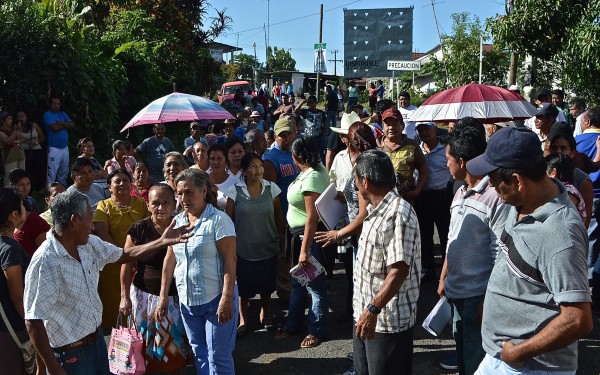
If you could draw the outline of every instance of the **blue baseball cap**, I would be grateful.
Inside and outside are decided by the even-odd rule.
[[[538,135],[526,128],[519,128],[507,127],[499,130],[490,137],[485,153],[467,162],[467,169],[470,174],[477,176],[486,175],[499,168],[522,169],[527,166],[531,166],[543,158],[543,153]]]

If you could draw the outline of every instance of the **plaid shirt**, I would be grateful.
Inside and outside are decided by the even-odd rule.
[[[414,325],[416,318],[417,301],[419,296],[419,291],[421,267],[421,243],[418,223],[416,214],[410,205],[398,195],[397,191],[393,188],[376,207],[368,206],[369,213],[364,222],[359,240],[357,256],[354,266],[354,293],[353,302],[354,318],[357,322],[359,317],[381,288],[388,273],[388,268],[398,262],[405,262],[409,267],[409,273],[396,295],[383,308],[377,319],[376,332],[383,333],[393,333],[405,331]]]
[[[123,250],[90,234],[88,244],[77,246],[81,262],[71,257],[63,246],[54,236],[53,231],[48,231],[47,239],[36,251],[26,272],[24,297],[25,319],[32,320],[43,320],[50,344],[54,348],[73,343],[94,332],[101,325],[103,306],[98,294],[98,286],[99,274],[105,265],[116,262],[123,254]]]

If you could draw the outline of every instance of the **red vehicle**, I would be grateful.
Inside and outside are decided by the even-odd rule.
[[[236,81],[232,82],[227,82],[223,84],[218,96],[219,103],[221,103],[234,100],[234,96],[237,90],[237,89],[241,89],[243,94],[247,97],[251,97],[255,96],[248,81]]]

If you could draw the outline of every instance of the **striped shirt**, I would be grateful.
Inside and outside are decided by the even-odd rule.
[[[492,269],[498,253],[498,240],[504,229],[507,216],[511,206],[504,204],[493,187],[489,186],[489,177],[485,176],[475,187],[469,189],[466,185],[459,188],[450,207],[451,215],[447,248],[447,274],[445,282],[445,293],[449,299],[463,299],[484,295]]]
[[[225,237],[235,237],[235,227],[230,218],[223,212],[216,209],[208,203],[203,213],[192,230],[193,236],[185,243],[173,245],[173,249],[176,259],[174,275],[180,301],[187,306],[196,306],[205,304],[209,302],[222,292],[224,281],[224,263],[215,243]],[[189,224],[188,217],[184,211],[175,217],[177,227]]]
[[[405,331],[413,326],[415,322],[421,270],[421,242],[417,217],[411,205],[400,197],[395,189],[392,189],[376,207],[368,206],[369,213],[364,222],[359,240],[357,256],[354,266],[354,293],[353,302],[354,318],[357,322],[362,313],[382,287],[387,276],[389,267],[398,262],[405,262],[409,267],[409,273],[396,295],[383,308],[377,319],[376,332],[383,333],[393,333]]]

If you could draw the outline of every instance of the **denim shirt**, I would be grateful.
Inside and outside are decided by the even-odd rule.
[[[216,246],[216,242],[224,237],[235,236],[235,228],[233,223],[226,213],[216,209],[208,203],[203,213],[192,230],[193,236],[185,243],[173,245],[173,249],[176,259],[176,264],[174,274],[179,297],[181,302],[188,306],[194,306],[206,304],[212,300],[222,292],[224,281],[224,264],[223,259]],[[189,223],[186,213],[182,212],[174,218],[178,227]]]

